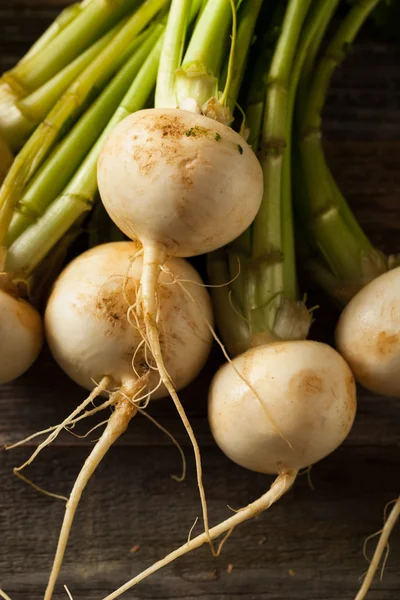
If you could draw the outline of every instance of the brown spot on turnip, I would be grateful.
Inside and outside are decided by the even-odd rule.
[[[102,316],[108,323],[111,326],[106,335],[112,335],[114,329],[118,327],[125,330],[128,324],[127,315],[128,307],[121,288],[113,291],[108,290],[103,295],[98,298],[96,305],[96,313],[98,317]]]
[[[397,351],[398,351],[400,344],[400,338],[399,334],[390,334],[382,330],[378,335],[376,339],[376,348],[377,354],[379,358],[385,358]]]
[[[135,149],[133,153],[133,160],[137,163],[140,173],[144,174],[144,175],[148,174],[152,170],[156,163],[152,150],[143,146],[140,146]]]
[[[148,127],[149,131],[153,132],[160,131],[163,138],[167,137],[170,138],[181,138],[185,133],[185,128],[180,117],[176,115],[166,114],[160,114],[152,119],[150,128]]]
[[[291,378],[289,382],[289,393],[296,396],[300,393],[303,398],[313,397],[322,394],[325,390],[323,380],[322,378],[318,376],[316,371],[309,369],[302,369],[294,375]]]

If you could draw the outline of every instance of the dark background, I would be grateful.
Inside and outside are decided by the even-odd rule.
[[[363,539],[382,527],[384,506],[399,493],[400,400],[377,397],[360,390],[358,415],[351,436],[337,452],[311,469],[314,492],[303,475],[291,490],[273,509],[235,530],[221,557],[214,560],[205,546],[175,563],[123,596],[130,599],[233,600],[352,600],[368,564],[362,554]],[[178,485],[169,477],[180,470],[179,455],[165,436],[139,416],[100,467],[84,494],[72,533],[60,582],[68,584],[75,600],[98,600],[184,541],[200,510],[191,449],[170,401],[160,401],[150,410],[178,439],[185,448],[188,460],[188,480]],[[342,68],[336,73],[325,111],[326,150],[334,175],[372,240],[385,252],[400,251],[400,47],[388,42],[371,24],[364,29]],[[64,510],[64,503],[42,496],[12,476],[12,467],[24,461],[32,451],[32,447],[0,453],[0,586],[14,599],[38,600],[43,597]],[[17,440],[59,421],[84,398],[84,392],[68,380],[45,352],[34,369],[13,385],[0,387],[0,444]],[[270,479],[235,466],[214,446],[205,417],[207,386],[221,358],[216,349],[199,381],[181,394],[202,450],[205,485],[213,524],[230,514],[227,504],[237,509],[259,496],[270,485]],[[0,0],[0,71],[11,68],[66,2],[62,0]],[[67,496],[90,447],[90,439],[80,440],[65,433],[41,455],[28,472],[38,485]],[[400,527],[391,537],[391,551],[382,582],[376,581],[368,600],[398,600],[400,596]],[[311,337],[328,340],[337,314],[324,298]],[[59,584],[55,598],[67,598]],[[132,554],[131,549],[139,544],[139,550]]]

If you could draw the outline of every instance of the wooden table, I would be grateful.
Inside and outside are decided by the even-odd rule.
[[[313,491],[303,475],[292,489],[272,510],[235,530],[221,557],[214,560],[206,547],[173,564],[126,595],[130,599],[233,600],[352,600],[359,585],[358,580],[367,567],[361,548],[366,537],[381,528],[384,505],[399,493],[400,408],[398,399],[379,398],[360,390],[358,416],[350,437],[336,453],[312,468]],[[151,412],[173,433],[186,449],[189,469],[186,482],[177,485],[170,477],[180,469],[179,455],[168,439],[143,418],[136,418],[126,434],[108,456],[89,485],[77,514],[60,581],[68,585],[75,600],[97,600],[186,540],[191,525],[200,512],[191,450],[170,401],[153,406]],[[386,44],[371,28],[358,40],[334,82],[325,112],[327,148],[330,163],[341,186],[374,242],[386,251],[399,252],[400,211],[400,48]],[[64,503],[42,496],[12,476],[12,467],[26,460],[33,447],[0,454],[0,586],[14,599],[42,599],[64,510]],[[82,400],[85,392],[69,382],[45,352],[34,369],[13,385],[0,387],[0,443],[12,442],[58,421]],[[200,379],[182,394],[202,450],[205,484],[213,524],[230,514],[226,504],[238,508],[259,496],[270,483],[270,479],[235,466],[217,449],[209,433],[206,418],[206,392],[211,376],[221,358],[216,350]],[[11,67],[65,2],[59,0],[0,0],[0,70]],[[80,440],[65,433],[39,457],[28,473],[38,485],[67,496],[77,473],[89,451],[91,438]],[[390,554],[382,583],[376,581],[368,600],[398,600],[400,596],[400,527],[392,537]],[[325,299],[312,336],[327,339],[337,316]],[[55,598],[67,598],[60,584]]]

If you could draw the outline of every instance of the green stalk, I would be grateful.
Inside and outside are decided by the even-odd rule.
[[[97,190],[97,160],[106,138],[111,130],[128,115],[143,108],[155,84],[163,40],[161,36],[135,79],[130,89],[99,139],[61,196],[54,201],[40,219],[23,233],[9,249],[6,265],[7,272],[29,276],[50,251],[82,215],[91,210]]]
[[[218,81],[223,57],[223,53],[232,16],[232,8],[230,0],[208,0],[198,20],[184,57],[182,65],[176,75],[176,92],[177,106],[189,98],[196,101],[197,105],[201,107],[211,98],[218,97]]]
[[[75,3],[65,8],[56,18],[53,22],[37,41],[32,45],[30,49],[18,63],[21,64],[31,58],[35,54],[42,50],[62,32],[66,27],[72,23],[86,5],[94,0],[86,0],[86,2]]]
[[[232,112],[234,111],[239,93],[242,85],[246,65],[250,48],[253,40],[255,27],[264,0],[252,0],[245,2],[240,11],[234,62],[232,77],[227,87],[228,97],[228,102]],[[225,69],[225,74],[222,80],[225,81],[228,79],[229,61]]]
[[[281,208],[282,184],[282,170],[283,158],[287,142],[288,92],[292,67],[298,42],[305,19],[312,0],[305,0],[300,3],[296,0],[290,0],[285,15],[282,29],[269,72],[266,102],[267,110],[263,126],[261,163],[264,175],[264,195],[262,204],[253,226],[253,261],[248,274],[248,318],[252,334],[270,334],[274,329],[282,298],[285,294],[283,271],[282,215]]]
[[[316,31],[307,51],[307,55],[304,62],[299,82],[297,96],[297,105],[302,113],[305,109],[309,90],[311,83],[317,57],[320,47],[328,26],[337,7],[338,2],[332,2],[330,7],[325,10],[317,31]]]
[[[107,124],[129,88],[131,83],[159,37],[160,33],[158,27],[151,27],[136,38],[131,49],[132,55],[99,97],[80,119],[71,131],[56,148],[28,187],[17,207],[8,231],[5,243],[9,246],[31,225],[40,217],[49,205],[63,190]]]
[[[0,249],[3,244],[15,207],[21,199],[25,187],[32,178],[48,155],[54,145],[59,139],[66,128],[78,118],[96,88],[101,90],[112,76],[126,60],[133,40],[148,24],[161,9],[167,4],[168,0],[147,0],[128,21],[108,46],[67,90],[57,103],[44,122],[39,126],[16,158],[0,191]]]
[[[0,118],[1,122],[2,133],[14,151],[18,151],[27,140],[38,123],[44,119],[65,91],[82,72],[111,41],[122,25],[118,25],[96,42],[71,63],[40,88],[18,102],[11,96],[7,107],[4,95]]]
[[[275,48],[280,35],[283,19],[285,12],[285,6],[283,2],[277,4],[277,6],[273,12],[271,22],[267,30],[264,35],[257,44],[257,58],[250,84],[246,104],[246,123],[249,130],[249,137],[248,142],[253,148],[255,152],[258,152],[261,141],[262,125],[265,113],[265,104],[268,76],[268,72],[274,53]]]
[[[22,99],[46,83],[55,76],[110,29],[131,9],[141,0],[88,0],[74,7],[70,7],[48,31],[31,52],[10,71],[4,74],[0,80],[0,131],[13,151],[19,150],[21,136],[18,132],[18,124],[25,119],[16,105]],[[14,140],[14,127],[16,131]]]
[[[285,297],[291,300],[295,300],[297,295],[294,234],[293,219],[292,180],[292,169],[291,165],[294,116],[295,103],[297,95],[301,93],[300,86],[300,76],[306,76],[313,62],[311,57],[315,50],[315,38],[322,39],[323,34],[340,0],[318,0],[312,8],[300,40],[290,80],[288,103],[287,130],[286,135],[287,144],[283,159],[282,208],[282,244],[284,260],[283,265],[283,286],[285,293]]]
[[[347,49],[353,41],[364,21],[380,0],[361,0],[351,8],[346,18],[340,25],[336,34],[328,46],[318,65],[307,99],[304,104],[300,122],[300,153],[305,185],[308,194],[303,196],[303,202],[307,201],[307,206],[302,208],[303,214],[308,212],[308,226],[312,233],[321,252],[333,274],[340,283],[342,297],[344,288],[349,290],[347,300],[369,280],[387,270],[387,262],[372,245],[360,227],[333,179],[326,162],[321,142],[321,113],[332,74],[345,57]]]
[[[297,111],[299,115],[304,115],[307,108],[308,95],[312,82],[312,76],[315,69],[316,58],[322,41],[337,5],[334,1],[332,4],[331,10],[327,10],[323,20],[309,48],[301,76],[297,98]],[[320,158],[322,169],[325,173],[325,177],[330,181],[332,192],[337,198],[343,217],[356,236],[360,238],[363,242],[369,244],[359,226],[353,214],[341,193],[328,167],[321,146],[321,156]],[[304,182],[300,185],[304,186]]]
[[[3,138],[0,133],[0,187],[10,168],[14,158],[9,147]]]
[[[176,72],[181,65],[189,20],[189,15],[191,4],[191,0],[172,0],[171,7],[169,13],[163,48],[161,56],[157,82],[155,101],[155,107],[160,108],[174,108],[177,106],[175,89],[176,81]]]
[[[211,293],[216,322],[226,349],[230,356],[236,356],[248,350],[250,346],[250,332],[248,324],[244,317],[241,314],[240,306],[234,306],[236,295],[232,288],[232,294],[230,288],[234,285],[228,286],[227,283],[231,278],[231,274],[228,268],[227,262],[227,258],[225,249],[221,249],[210,254],[208,261],[208,272],[211,283],[220,287],[211,287]],[[239,279],[243,281],[243,274]]]
[[[14,80],[28,90],[33,91],[45,83],[78,56],[116,23],[121,18],[136,8],[141,0],[94,0],[84,4],[79,13],[69,24],[41,49],[36,52],[28,59],[17,65],[13,70],[6,74],[7,80]]]
[[[203,8],[203,0],[173,0],[169,11],[163,49],[161,55],[160,64],[157,78],[157,82],[154,107],[159,108],[176,108],[177,104],[176,93],[175,89],[176,85],[176,77],[177,71],[181,65],[183,53],[189,26],[196,19]]]

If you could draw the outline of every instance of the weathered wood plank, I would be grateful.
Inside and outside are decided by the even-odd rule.
[[[378,460],[375,450],[343,448],[313,469],[314,492],[310,490],[305,477],[300,478],[292,491],[274,509],[236,530],[219,560],[211,558],[206,547],[181,560],[138,587],[128,598],[192,598],[249,599],[334,600],[352,596],[358,585],[357,579],[366,567],[361,548],[362,539],[381,526],[383,505],[395,494],[393,479],[396,462],[390,451],[381,448]],[[99,600],[104,594],[184,541],[188,531],[200,510],[193,471],[193,461],[189,459],[189,475],[186,483],[178,484],[169,479],[177,464],[173,449],[148,448],[140,453],[135,449],[118,448],[112,451],[91,482],[80,507],[60,583],[68,583],[75,598]],[[1,583],[13,597],[39,600],[43,591],[63,511],[63,503],[42,497],[12,478],[3,480],[5,497],[13,499],[12,510],[0,510],[0,524],[6,553],[2,553],[0,560]],[[240,469],[210,447],[203,450],[205,480],[212,520],[216,521],[230,515],[226,505],[240,507],[260,495],[269,483],[269,478]],[[82,460],[82,449],[69,449],[67,463],[64,450],[52,448],[34,473],[37,483],[62,493],[68,492]],[[398,572],[400,534],[399,530],[392,540],[392,550],[383,584],[377,584],[369,597],[373,600],[395,600],[400,590]],[[131,554],[129,550],[138,543],[139,553]],[[230,563],[234,567],[230,575],[225,571]],[[13,464],[7,456],[5,469]]]

